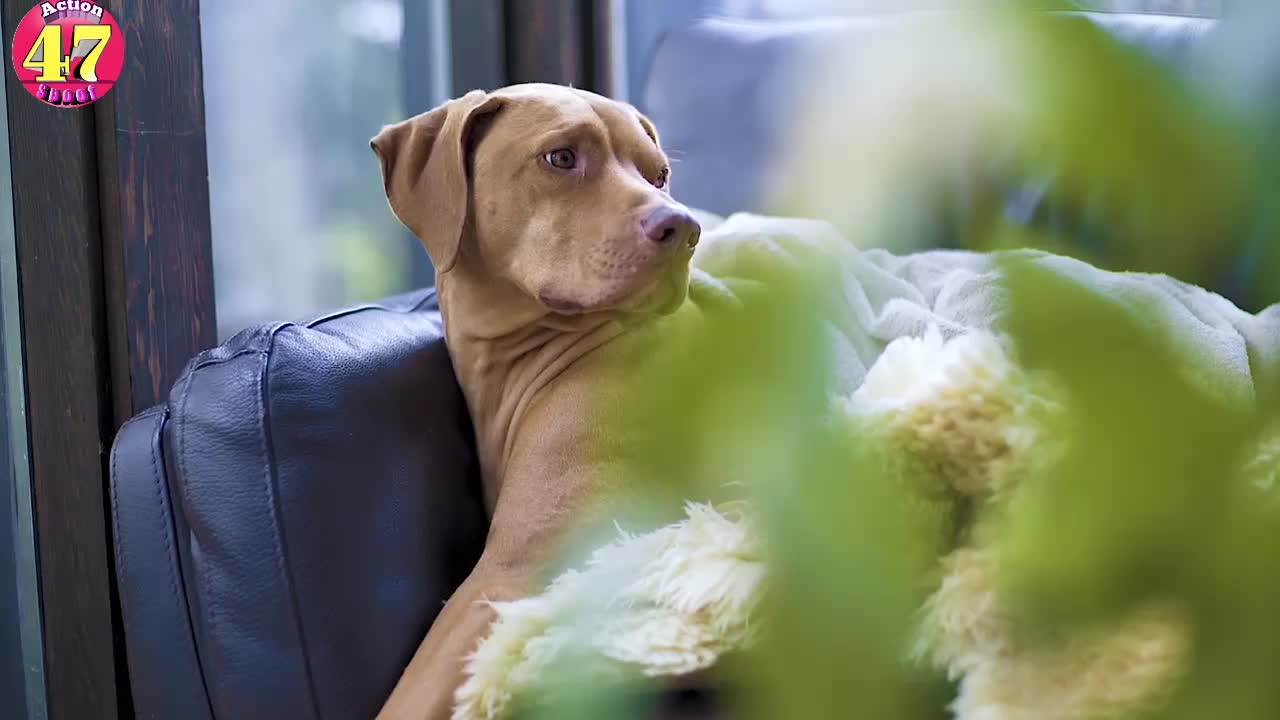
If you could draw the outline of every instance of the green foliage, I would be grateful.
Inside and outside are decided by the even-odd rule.
[[[1119,302],[1030,263],[1010,260],[1001,265],[1010,308],[1006,326],[1025,365],[1055,376],[1068,398],[1057,431],[1066,451],[996,523],[1004,586],[1025,632],[1045,638],[1112,619],[1152,599],[1173,600],[1187,610],[1196,627],[1193,665],[1164,714],[1171,718],[1280,718],[1280,696],[1273,679],[1280,662],[1280,571],[1280,519],[1274,498],[1250,484],[1241,466],[1267,428],[1280,427],[1280,399],[1270,387],[1251,405],[1225,399],[1213,377],[1190,373],[1148,308]],[[940,718],[949,693],[945,682],[905,661],[920,606],[931,583],[933,555],[898,489],[859,446],[827,423],[829,391],[819,312],[830,269],[817,262],[778,280],[734,318],[716,322],[636,373],[634,396],[619,406],[618,424],[632,429],[641,459],[630,482],[645,503],[673,508],[680,500],[720,495],[726,483],[759,502],[772,565],[759,645],[719,670],[716,682],[734,689],[735,710],[747,718]],[[1249,240],[1263,239],[1249,274],[1275,282],[1277,259],[1279,134],[1280,107],[1246,108],[1206,88],[1193,85],[1086,24],[1000,9],[981,16],[982,43],[1015,68],[1001,78],[1018,101],[994,109],[973,107],[933,118],[946,142],[978,148],[987,177],[1056,177],[1050,199],[1082,215],[1110,241],[1085,257],[1116,268],[1167,272],[1194,282],[1210,283]],[[869,188],[866,178],[944,185],[957,154],[934,161],[911,152],[850,155],[824,164],[816,182],[835,193]],[[558,674],[548,717],[633,717],[644,704],[613,705],[647,683],[621,691],[595,680],[582,661]],[[1072,254],[1073,238],[1014,228],[989,210],[968,214],[955,234],[970,248],[1041,247]],[[888,188],[875,221],[843,222],[843,229],[858,244],[878,244],[874,233],[891,226],[912,228],[937,195]],[[853,137],[826,150],[844,154],[880,141],[890,147],[913,122],[863,126],[854,118],[849,131],[883,130],[877,139]],[[946,85],[948,77],[902,81]]]
[[[1062,426],[1067,454],[1037,479],[1036,491],[1010,514],[1006,548],[1012,579],[1038,621],[1119,610],[1154,593],[1175,592],[1186,579],[1179,576],[1223,522],[1233,488],[1229,473],[1246,451],[1248,414],[1209,394],[1213,378],[1188,377],[1186,364],[1143,313],[1028,263],[1008,262],[1004,269],[1011,313],[1009,328],[1019,344],[1020,357],[1028,368],[1051,371],[1066,391],[1068,420]],[[1097,511],[1105,499],[1106,512]]]
[[[1140,51],[1120,44],[1087,21],[1016,14],[993,22],[994,32],[1008,33],[1007,43],[1018,63],[1013,82],[1024,98],[1021,115],[1012,119],[1012,169],[1017,175],[1054,175],[1051,199],[1085,217],[1091,225],[1107,234],[1106,264],[1114,268],[1164,272],[1199,284],[1211,284],[1240,240],[1248,197],[1242,193],[1251,167],[1247,129]]]
[[[358,219],[350,218],[330,227],[324,242],[330,249],[332,264],[328,270],[340,281],[340,303],[352,303],[371,298],[385,297],[402,289],[405,283],[406,267],[410,261],[409,254],[418,250],[406,244],[384,248],[382,252],[370,252],[370,247],[376,245],[380,236],[377,229]]]

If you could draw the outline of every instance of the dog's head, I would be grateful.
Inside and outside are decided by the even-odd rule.
[[[423,241],[441,275],[464,262],[473,281],[506,280],[545,309],[565,315],[614,309],[629,312],[668,312],[680,304],[687,290],[689,259],[701,233],[697,221],[669,195],[670,167],[652,123],[629,105],[583,91],[553,85],[520,85],[489,93],[475,91],[424,114],[384,129],[370,143],[380,160],[389,203],[396,216]]]

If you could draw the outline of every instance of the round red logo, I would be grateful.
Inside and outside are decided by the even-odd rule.
[[[85,0],[59,0],[55,2],[41,2],[31,9],[18,24],[13,40],[12,61],[20,83],[38,100],[57,107],[80,107],[100,99],[114,86],[124,65],[124,36],[112,15],[99,4]]]

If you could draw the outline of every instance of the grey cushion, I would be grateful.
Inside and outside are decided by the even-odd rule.
[[[662,132],[663,143],[678,163],[674,189],[684,203],[722,214],[740,210],[765,211],[765,181],[786,183],[768,163],[784,145],[792,119],[788,113],[805,84],[801,81],[818,52],[834,44],[854,46],[893,23],[908,22],[911,16],[893,14],[793,22],[708,19],[668,33],[659,46],[640,103]],[[1212,19],[1136,14],[1082,13],[1087,17],[1121,38],[1174,65],[1187,64],[1200,41],[1216,24]]]

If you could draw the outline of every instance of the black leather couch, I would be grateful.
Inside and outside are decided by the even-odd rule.
[[[192,360],[162,406],[139,415],[122,428],[110,456],[117,567],[133,697],[138,718],[234,720],[373,717],[441,605],[478,557],[486,529],[469,421],[445,348],[433,291],[428,290],[328,315],[304,324],[279,323],[248,330]]]
[[[166,720],[344,719],[372,717],[444,601],[477,558],[486,530],[469,423],[451,368],[431,290],[335,313],[306,323],[281,323],[251,329],[193,359],[164,404],[132,419],[120,432],[111,455],[111,490],[118,576],[132,690],[138,717]],[[770,25],[712,20],[671,33],[658,50],[642,104],[662,129],[665,143],[680,155],[682,200],[718,212],[759,207],[759,176],[768,150],[776,146],[784,123],[778,99],[794,87],[787,68],[817,43],[858,41],[879,19]],[[1097,20],[1121,35],[1175,60],[1212,27],[1207,20],[1117,15]]]

